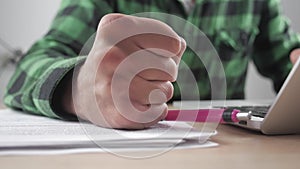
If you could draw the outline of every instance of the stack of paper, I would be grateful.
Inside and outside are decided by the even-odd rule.
[[[178,122],[170,122],[162,121],[150,128],[143,130],[118,130],[102,128],[88,123],[62,121],[41,116],[30,115],[25,113],[8,109],[0,111],[0,154],[9,154],[13,152],[28,152],[31,150],[63,150],[95,148],[103,150],[114,149],[130,151],[146,149],[184,147],[204,147],[217,145],[210,142],[203,142],[203,140],[207,140],[213,133],[204,133],[196,130],[186,123]]]

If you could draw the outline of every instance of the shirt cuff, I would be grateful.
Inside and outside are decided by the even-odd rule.
[[[73,70],[75,66],[76,66],[84,62],[86,58],[86,56],[79,56],[81,57],[72,58],[59,61],[50,66],[41,77],[41,79],[37,84],[32,94],[33,96],[33,101],[35,105],[40,112],[42,114],[49,117],[62,119],[67,120],[75,120],[78,118],[74,115],[72,115],[68,113],[60,112],[55,112],[52,106],[52,101],[54,92],[56,88],[61,81],[68,72]]]

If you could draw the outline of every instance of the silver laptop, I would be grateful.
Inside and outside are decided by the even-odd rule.
[[[265,134],[296,134],[300,133],[300,59],[299,59],[289,74],[277,96],[274,102],[270,105],[268,110],[267,110],[265,115],[263,115],[264,111],[262,107],[261,112],[259,107],[257,108],[257,112],[255,112],[255,105],[253,108],[253,113],[250,117],[250,119],[245,122],[241,121],[237,125],[253,129],[259,130]]]
[[[264,134],[270,135],[285,134],[300,134],[300,59],[299,59],[289,74],[277,96],[274,101],[259,100],[253,101],[246,100],[224,101],[214,101],[213,106],[224,106],[230,108],[235,108],[240,109],[244,113],[248,113],[248,116],[239,122],[231,124],[246,128],[260,131]],[[202,101],[200,103],[195,101],[185,101],[181,102],[175,102],[174,105],[176,107],[180,107],[184,109],[197,108],[203,108],[211,105],[211,101],[208,102]]]

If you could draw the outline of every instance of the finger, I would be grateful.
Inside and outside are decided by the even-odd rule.
[[[139,17],[135,17],[134,20],[136,20],[136,23],[139,23],[137,27],[138,30],[143,30],[143,32],[140,36],[136,36],[132,39],[136,42],[136,44],[143,49],[152,48],[158,48],[167,50],[175,55],[176,55],[180,52],[181,48],[181,39],[178,35],[170,26],[165,23],[155,19]],[[169,57],[171,56],[167,56],[165,57]]]
[[[117,20],[119,26],[123,26],[122,35],[118,35],[118,37],[124,37],[121,39],[123,42],[119,44],[127,48],[127,45],[133,43],[138,46],[139,49],[148,49],[152,48],[157,49],[162,49],[170,52],[166,54],[162,52],[156,54],[167,57],[173,57],[168,54],[173,53],[173,56],[177,55],[181,50],[181,38],[177,34],[171,27],[164,23],[160,21],[154,19],[139,17],[130,16],[126,16]],[[127,27],[128,23],[132,24],[129,28],[128,25]],[[131,53],[137,51],[134,50],[129,52]],[[131,34],[131,36],[127,36]]]
[[[164,110],[158,118],[151,122],[147,123],[144,124],[144,128],[148,128],[148,127],[152,126],[160,121],[165,119],[167,115],[168,109],[167,105],[165,104],[162,105],[164,108],[165,106]]]
[[[298,59],[300,56],[300,49],[296,49],[292,51],[290,55],[290,59],[293,64],[295,64]]]
[[[178,66],[172,58],[162,57],[149,52],[145,50],[141,50],[129,56],[127,56],[117,68],[115,72],[116,75],[119,75],[130,80],[136,75],[141,77],[147,80],[170,81],[175,81],[177,77],[178,70]]]
[[[159,44],[163,40],[159,40],[160,38],[157,40],[158,42],[151,46],[152,45],[146,45],[150,48],[144,48],[139,45],[140,44],[132,43],[128,40],[122,41],[118,46],[123,49],[126,54],[128,55],[132,54],[132,53],[143,49],[152,54],[153,55],[165,57],[169,58],[170,56],[175,62],[177,66],[179,64],[184,52],[185,52],[186,48],[186,41],[182,38],[180,36],[180,44],[178,53],[175,54],[170,52],[173,52],[167,49],[162,49],[163,45]],[[158,46],[155,46],[156,45]]]
[[[98,68],[98,72],[105,75],[109,77],[113,76],[116,70],[121,63],[124,64],[122,68],[125,70],[120,71],[123,75],[123,77],[130,77],[133,73],[147,80],[154,81],[169,81],[173,82],[176,80],[178,71],[178,64],[175,62],[179,62],[180,58],[178,57],[169,58],[158,56],[148,51],[141,51],[134,56],[135,57],[128,60],[124,60],[129,57],[118,47],[112,47],[105,55],[100,61]],[[139,66],[141,69],[137,70]],[[177,59],[177,61],[174,60]]]
[[[168,82],[156,81],[148,81],[136,76],[132,81],[130,86],[129,93],[130,99],[134,102],[136,102],[142,105],[157,104],[161,104],[165,103],[172,98],[173,94],[173,86],[171,82],[167,81]]]
[[[143,70],[137,74],[137,75],[146,80],[153,81],[169,81],[173,82],[176,80],[177,76],[178,67],[174,60],[171,58],[164,58],[154,55],[149,54],[143,61],[149,65],[147,68],[148,69]],[[136,60],[137,62],[139,61],[137,60]]]
[[[183,54],[186,48],[186,43],[184,39],[182,37],[181,46],[181,50],[178,54],[177,56],[174,56],[170,59],[165,59],[161,58],[162,61],[160,61],[156,63],[157,67],[167,68],[164,70],[167,70],[166,71],[155,69],[149,69],[145,70],[138,74],[140,76],[147,80],[165,80],[173,82],[176,81],[178,69],[178,66],[182,57]],[[151,57],[158,57],[155,55]],[[153,60],[149,62],[153,62],[155,60]],[[162,65],[163,66],[158,66],[158,65]]]
[[[103,42],[103,44],[109,45],[123,44],[126,48],[126,44],[132,44],[125,41],[131,40],[131,41],[142,49],[154,48],[163,49],[168,51],[173,54],[173,56],[178,54],[181,50],[180,44],[181,46],[180,38],[177,34],[171,27],[164,23],[160,21],[154,19],[117,14],[111,14],[103,17],[100,22],[98,28],[97,33],[96,40]],[[160,55],[165,56],[165,53],[160,53]],[[167,58],[172,56],[166,55]],[[123,41],[124,43],[119,43]],[[119,30],[122,28],[122,31]]]
[[[176,64],[180,64],[179,63],[184,52],[186,48],[186,43],[184,39],[180,37],[180,45],[174,45],[172,46],[178,46],[173,48],[175,49],[176,47],[176,52],[172,51],[172,48],[170,49],[163,47],[169,42],[164,42],[160,39],[167,38],[168,40],[168,37],[164,37],[160,35],[139,35],[139,37],[135,37],[135,40],[140,39],[141,37],[143,45],[139,44],[135,42],[132,42],[132,39],[128,39],[124,40],[117,44],[117,46],[123,50],[127,55],[129,55],[135,52],[143,49],[155,55],[165,57],[172,57]],[[155,39],[155,43],[151,44],[150,43],[149,41],[154,41]],[[173,45],[167,46],[169,47]]]
[[[133,37],[132,39],[137,46],[141,49],[145,49],[151,52],[160,56],[169,57],[178,56],[181,50],[181,38],[177,35],[173,35],[172,37],[161,34],[143,34]],[[160,50],[152,50],[154,49],[162,49]]]
[[[174,82],[176,79],[176,75],[171,75],[168,73],[161,70],[155,69],[146,69],[148,70],[144,70],[137,74],[137,76],[140,76],[138,77],[145,79],[143,80],[153,81],[157,81],[168,82],[166,81]]]
[[[139,117],[135,117],[138,119],[140,119],[141,120],[133,121],[128,119],[128,118],[121,114],[118,115],[116,119],[115,117],[112,122],[111,120],[111,126],[109,126],[110,128],[123,129],[142,129],[147,128],[157,123],[165,118],[167,114],[168,108],[166,104],[161,104],[163,105],[156,105],[152,107],[157,107],[157,109],[164,110],[161,112],[157,113],[157,111],[149,112],[146,113],[148,114],[140,114]],[[146,119],[151,119],[151,121],[146,123],[138,122],[139,121],[150,121]],[[142,108],[142,109],[146,109],[150,107],[144,107],[146,108]],[[152,110],[156,110],[156,108],[155,108]],[[153,117],[157,117],[155,118],[153,120]]]
[[[176,56],[172,57],[172,58],[178,66],[179,64],[181,59],[186,49],[186,42],[182,37],[181,40],[181,48],[179,52]]]

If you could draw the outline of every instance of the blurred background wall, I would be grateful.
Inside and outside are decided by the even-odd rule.
[[[32,43],[46,33],[53,18],[59,6],[61,0],[1,0],[0,5],[0,38],[3,40],[13,48],[22,50],[24,53],[32,44]],[[246,95],[247,99],[267,99],[274,98],[275,94],[273,91],[271,81],[259,75],[253,65],[250,63],[246,89]],[[5,64],[4,58],[10,57],[12,54],[0,45],[0,102],[2,102],[4,88],[14,68],[8,64]],[[300,24],[299,13],[300,0],[282,0],[282,5],[284,13],[292,20],[292,26],[296,31],[300,32]],[[5,70],[1,69],[5,66]]]

